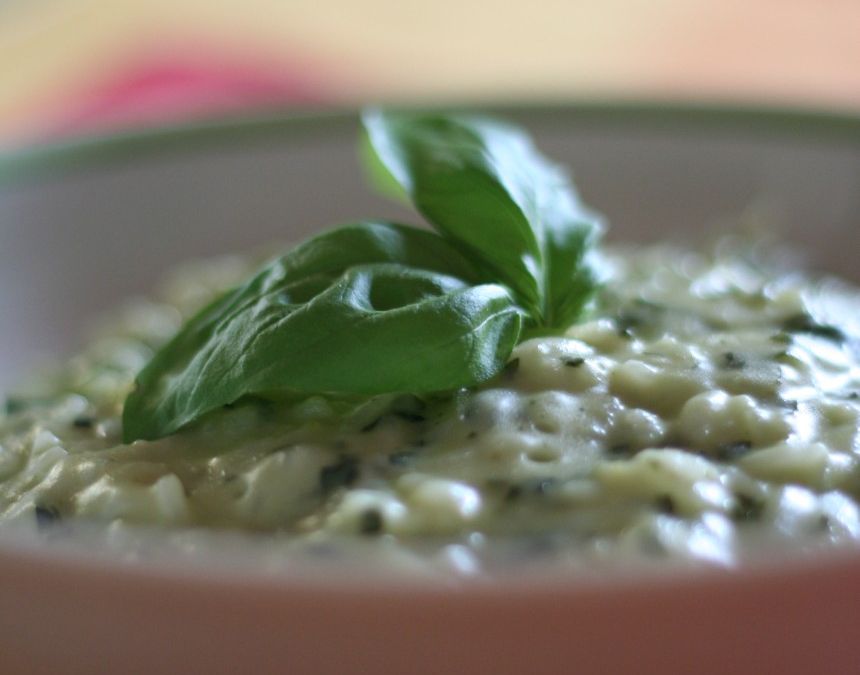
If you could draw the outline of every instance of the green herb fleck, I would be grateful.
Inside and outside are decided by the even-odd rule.
[[[634,330],[641,326],[643,322],[642,317],[634,313],[622,313],[615,318],[616,330],[618,336],[627,339],[632,339],[634,336]]]
[[[736,503],[731,513],[732,519],[737,522],[753,522],[759,520],[763,513],[765,505],[762,501],[744,494],[736,494]]]
[[[388,455],[388,462],[394,466],[405,466],[410,464],[415,457],[415,451],[399,451]]]
[[[660,304],[651,302],[640,298],[620,311],[614,318],[617,335],[630,340],[638,334],[648,337],[653,337],[657,335],[660,329],[660,325],[667,311],[666,307]]]
[[[519,369],[520,363],[520,358],[514,358],[506,363],[501,372],[501,377],[506,380],[512,380],[516,375]]]
[[[367,509],[361,513],[359,520],[359,532],[364,535],[378,535],[384,530],[384,521],[381,513],[375,509]]]
[[[624,443],[620,444],[616,444],[608,447],[607,452],[611,457],[619,458],[627,457],[633,454],[633,447],[629,444]]]
[[[24,412],[32,408],[42,406],[46,406],[51,404],[51,399],[46,397],[32,397],[9,395],[5,401],[5,412],[10,415]]]
[[[418,423],[426,421],[425,415],[418,413],[406,411],[394,411],[392,414],[396,417],[407,422],[412,423]]]
[[[515,501],[527,496],[540,497],[545,495],[552,491],[558,481],[552,478],[540,478],[507,486],[504,497],[505,501]]]
[[[714,454],[717,459],[724,462],[734,462],[750,452],[752,448],[752,442],[745,440],[720,445],[716,449]]]
[[[359,465],[356,458],[349,456],[343,456],[337,463],[323,468],[320,472],[319,480],[321,489],[324,495],[342,487],[348,487],[354,484],[358,477],[359,473]]]
[[[799,407],[799,402],[796,400],[779,397],[776,401],[776,405],[781,408],[786,410],[793,411],[797,411]]]
[[[747,364],[746,359],[735,352],[731,351],[728,351],[721,354],[719,360],[719,367],[729,370],[739,370],[744,368]]]
[[[6,398],[5,405],[5,410],[6,414],[15,414],[27,409],[29,406],[26,400],[16,397],[11,396]]]
[[[43,529],[55,525],[60,519],[60,514],[58,509],[53,506],[36,505],[34,511],[37,527]]]
[[[803,333],[812,335],[836,342],[845,342],[846,336],[842,330],[834,326],[818,322],[809,314],[804,312],[792,316],[785,320],[782,325],[783,332],[792,333]]]
[[[667,515],[674,515],[676,512],[676,507],[674,499],[669,495],[660,495],[655,502],[655,509],[660,513]]]
[[[85,429],[90,429],[94,426],[95,422],[95,418],[88,416],[77,416],[72,422],[72,426],[78,429],[87,430]]]
[[[367,433],[372,431],[378,427],[382,420],[382,416],[378,416],[359,430],[363,433]]]

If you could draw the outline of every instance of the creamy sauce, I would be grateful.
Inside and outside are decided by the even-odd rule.
[[[259,400],[240,403],[167,440],[121,446],[119,415],[135,374],[193,311],[249,271],[245,263],[231,259],[187,267],[172,279],[159,302],[135,302],[105,327],[87,350],[24,396],[10,398],[0,425],[0,520],[47,529],[73,518],[110,523],[114,529],[136,524],[260,531],[309,550],[361,539],[395,559],[434,556],[460,572],[476,571],[498,560],[549,559],[568,566],[613,564],[616,560],[671,559],[730,566],[775,546],[800,550],[860,541],[860,439],[860,364],[852,316],[860,316],[860,300],[853,289],[836,282],[815,282],[796,274],[764,273],[737,257],[653,249],[609,254],[612,275],[591,318],[560,335],[527,340],[516,348],[506,369],[493,382],[450,398],[422,399],[407,395],[356,402],[311,398],[297,405]]]

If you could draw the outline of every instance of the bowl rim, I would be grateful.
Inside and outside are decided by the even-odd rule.
[[[682,593],[716,593],[742,591],[746,594],[767,593],[767,589],[815,585],[816,581],[848,579],[853,587],[860,589],[860,546],[845,546],[785,555],[765,556],[734,566],[673,564],[640,568],[635,564],[608,572],[597,570],[568,573],[560,566],[548,574],[484,573],[469,575],[375,569],[366,565],[352,566],[345,562],[315,570],[309,567],[268,570],[241,563],[223,567],[205,560],[167,556],[151,560],[122,555],[116,551],[58,545],[48,537],[12,537],[0,538],[0,567],[7,583],[55,574],[71,583],[86,583],[109,577],[137,585],[175,587],[194,593],[216,590],[220,593],[237,593],[252,596],[272,595],[285,599],[298,592],[326,599],[371,597],[389,602],[406,597],[429,599],[505,599],[515,603],[531,597],[606,598],[618,603],[633,592],[656,597],[667,597]]]
[[[21,182],[49,177],[61,173],[123,163],[141,158],[228,147],[244,143],[258,143],[273,139],[330,133],[337,129],[353,129],[362,108],[358,106],[310,107],[296,106],[285,108],[262,108],[255,111],[152,126],[115,130],[0,149],[0,188]],[[860,149],[860,111],[785,105],[759,105],[701,101],[620,99],[616,100],[583,99],[564,101],[513,102],[456,102],[428,105],[395,105],[396,108],[433,111],[446,110],[479,110],[493,115],[528,118],[543,124],[571,124],[647,128],[652,130],[691,133],[704,131],[753,134],[758,137],[791,138],[834,143],[855,142]]]

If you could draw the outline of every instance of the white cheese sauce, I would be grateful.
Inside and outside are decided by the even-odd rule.
[[[25,396],[10,397],[0,424],[0,520],[45,529],[74,518],[113,524],[259,531],[310,551],[368,541],[392,559],[431,557],[464,574],[507,562],[542,559],[573,567],[611,565],[620,560],[669,559],[732,566],[774,547],[803,551],[860,540],[858,426],[860,387],[856,317],[860,317],[858,292],[843,283],[757,270],[755,264],[725,253],[710,256],[656,248],[608,254],[611,277],[590,317],[559,335],[526,340],[515,349],[506,368],[494,381],[447,398],[391,396],[357,403],[314,397],[296,405],[255,399],[237,404],[166,440],[120,445],[121,405],[135,374],[194,310],[249,272],[245,263],[232,259],[184,267],[167,285],[160,302],[134,302],[102,329],[90,347]]]

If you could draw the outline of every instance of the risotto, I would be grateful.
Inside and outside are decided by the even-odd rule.
[[[860,540],[858,442],[860,379],[856,331],[849,317],[860,315],[857,291],[847,285],[769,269],[730,250],[708,255],[666,248],[608,251],[609,277],[591,313],[559,335],[527,339],[516,346],[503,370],[494,379],[450,396],[383,395],[363,398],[308,396],[299,402],[249,396],[162,440],[121,443],[121,412],[137,372],[194,312],[250,272],[250,263],[234,258],[191,264],[169,278],[158,299],[132,302],[103,325],[91,345],[58,370],[33,383],[27,394],[9,397],[0,424],[0,520],[46,530],[73,519],[125,525],[150,524],[187,532],[193,529],[253,531],[306,548],[369,541],[392,556],[445,551],[462,567],[478,569],[494,560],[549,559],[572,565],[619,559],[671,559],[730,566],[773,548],[815,549]]]

